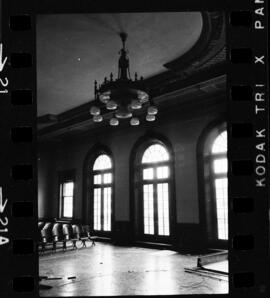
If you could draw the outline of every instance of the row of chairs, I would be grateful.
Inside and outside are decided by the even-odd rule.
[[[72,249],[78,249],[76,244],[79,240],[83,245],[83,247],[86,247],[86,241],[89,240],[95,246],[95,237],[91,237],[90,228],[88,225],[74,224],[62,223],[42,222],[38,222],[39,236],[39,245],[41,248],[41,252],[44,252],[48,245],[52,246],[52,250],[56,252],[57,243],[61,243],[64,251],[67,247],[67,242],[72,242]]]

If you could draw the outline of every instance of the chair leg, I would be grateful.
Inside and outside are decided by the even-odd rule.
[[[65,252],[66,248],[66,241],[63,241],[63,249]]]
[[[76,240],[74,240],[72,241],[73,245],[73,249],[77,249],[76,242]]]
[[[56,242],[53,242],[53,252],[56,252]]]
[[[81,240],[84,248],[85,246],[86,248],[86,244],[85,240]]]
[[[42,243],[42,247],[41,252],[44,253],[45,253],[45,243]]]

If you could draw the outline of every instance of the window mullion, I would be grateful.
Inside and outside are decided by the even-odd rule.
[[[157,194],[157,183],[158,182],[154,181],[153,186],[153,193],[154,207],[153,205],[154,209],[154,235],[158,235],[158,211]]]

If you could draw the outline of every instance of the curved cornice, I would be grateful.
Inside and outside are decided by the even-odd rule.
[[[186,80],[200,72],[208,71],[209,68],[217,68],[220,66],[225,64],[226,59],[225,36],[225,14],[221,12],[202,12],[203,24],[201,35],[195,44],[188,52],[176,59],[167,63],[164,65],[168,70],[160,74],[154,76],[146,80],[150,89],[163,89],[167,86],[176,83],[180,83]],[[162,91],[157,91],[153,93],[158,93]],[[222,69],[221,72],[225,73]]]
[[[201,66],[208,62],[216,56],[225,46],[225,17],[224,13],[218,12],[202,12],[203,25],[201,34],[198,40],[192,48],[186,53],[180,57],[174,60],[169,62],[164,65],[167,69],[171,70],[176,73],[180,74],[189,73],[196,69],[201,68]]]

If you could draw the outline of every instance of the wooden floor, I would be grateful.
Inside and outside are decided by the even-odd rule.
[[[106,243],[97,242],[95,246],[90,247],[89,242],[87,248],[82,248],[75,251],[69,249],[65,252],[60,251],[53,254],[48,253],[40,257],[40,276],[46,276],[50,278],[61,277],[61,279],[55,280],[42,280],[40,284],[52,286],[52,288],[47,290],[40,290],[40,296],[108,296],[131,295],[161,295],[184,294],[211,294],[228,293],[228,282],[188,273],[184,271],[184,267],[192,267],[196,266],[197,256],[186,255],[182,255],[170,250],[162,250],[146,248],[116,246]],[[77,277],[74,279],[67,279],[70,277]]]

